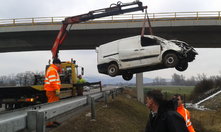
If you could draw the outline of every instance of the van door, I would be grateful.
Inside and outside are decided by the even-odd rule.
[[[138,38],[140,37],[129,37],[131,38],[123,39],[119,42],[118,48],[119,50],[119,59],[121,63],[121,67],[119,68],[124,69],[140,66],[141,65],[140,56],[140,51],[141,45],[139,44],[139,40]]]
[[[161,49],[160,40],[158,40],[154,38],[145,37],[141,37],[140,46],[141,44],[140,55],[141,59],[142,57],[141,61],[142,65],[153,65],[160,62],[160,59],[159,61],[158,57],[160,54],[161,53]]]

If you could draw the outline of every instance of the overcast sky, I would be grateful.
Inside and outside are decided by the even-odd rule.
[[[61,16],[70,16],[77,15],[81,13],[85,13],[91,10],[92,10],[109,7],[111,3],[116,3],[119,1],[117,0],[0,0],[1,4],[0,5],[0,18],[17,18],[38,17]],[[191,11],[220,11],[221,6],[221,1],[219,0],[142,0],[143,4],[148,6],[148,11],[156,13],[157,12],[170,12]],[[120,0],[125,3],[134,1],[132,0]]]
[[[85,13],[92,10],[109,7],[110,4],[118,2],[115,0],[83,0],[79,1],[75,0],[0,0],[0,19],[13,18],[20,18],[41,17],[64,16],[72,16],[80,14]],[[219,58],[221,57],[221,49],[197,49],[199,55],[197,56],[195,61],[189,64],[189,68],[184,72],[178,72],[174,69],[167,69],[148,72],[144,73],[144,77],[154,78],[158,76],[165,78],[170,78],[173,73],[183,74],[187,77],[196,76],[199,74],[205,73],[208,76],[221,74],[221,63]],[[1,53],[0,56],[1,63],[0,66],[0,75],[4,75],[15,74],[20,72],[29,71],[42,71],[45,69],[45,65],[51,57],[51,51],[37,51],[35,52]],[[154,13],[161,12],[178,12],[201,11],[221,11],[221,0],[147,0],[143,1],[144,5],[148,5],[148,12]],[[59,55],[62,60],[69,60],[73,58],[78,61],[79,65],[85,66],[85,74],[88,76],[100,76],[97,71],[96,64],[96,54],[94,50],[86,51],[76,51],[70,50],[68,51],[61,51]],[[130,2],[134,0],[120,0],[123,2]],[[46,56],[43,59],[42,56]]]

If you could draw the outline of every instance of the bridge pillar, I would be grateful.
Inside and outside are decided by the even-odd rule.
[[[136,76],[136,82],[137,94],[137,98],[139,102],[144,103],[144,97],[143,82],[143,73],[137,73]]]

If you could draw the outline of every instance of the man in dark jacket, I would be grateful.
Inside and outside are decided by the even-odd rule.
[[[182,116],[179,115],[176,111],[172,109],[167,107],[168,103],[168,102],[163,100],[163,96],[160,90],[153,90],[147,92],[146,102],[147,107],[151,110],[150,112],[149,119],[148,123],[147,123],[145,132],[188,132],[188,131],[185,125],[185,122]]]

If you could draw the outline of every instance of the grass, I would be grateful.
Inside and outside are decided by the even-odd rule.
[[[211,110],[203,111],[191,110],[191,115],[192,117],[195,122],[199,122],[204,130],[201,130],[201,132],[221,132],[221,94],[220,94],[206,101],[199,105],[202,105]]]
[[[85,115],[91,110],[89,110],[85,113],[80,114],[77,118],[70,119],[64,123],[59,127],[53,130],[52,132],[59,132],[63,131],[68,132],[121,132],[143,132],[147,121],[148,117],[149,110],[147,110],[146,106],[136,101],[136,92],[134,88],[125,90],[123,95],[118,96],[113,100],[109,99],[108,107],[103,107],[105,103],[99,102],[96,106],[96,121],[91,121],[91,118]],[[190,110],[191,115],[191,119],[193,126],[197,132],[221,132],[221,107],[220,107],[213,111],[208,111]],[[165,90],[170,90],[172,94],[177,91],[172,88],[160,87]],[[191,92],[191,87],[187,89],[183,87],[186,91],[190,90]],[[216,100],[219,101],[221,104],[221,100]]]
[[[69,123],[64,123],[58,128],[52,131],[55,132],[59,132],[63,131],[68,132],[76,132],[74,131],[81,132],[131,132],[140,132],[144,131],[148,115],[147,109],[146,109],[145,105],[138,102],[131,96],[127,94],[122,94],[124,95],[118,96],[112,102],[110,98],[109,101],[108,107],[104,107],[103,108],[104,104],[103,102],[97,104],[96,107],[96,121],[91,121],[90,117],[84,116],[88,113],[83,113],[73,120],[71,119],[67,121]]]
[[[188,99],[191,93],[194,89],[194,86],[147,86],[145,87],[144,88],[144,93],[145,93],[150,90],[157,89],[161,90],[163,94],[167,97],[165,98],[171,98],[174,94],[178,94],[185,95],[187,98]]]
[[[219,110],[213,111],[204,111],[194,110],[190,110],[191,116],[191,120],[193,124],[193,126],[196,130],[196,132],[221,132],[221,108],[217,109]]]

